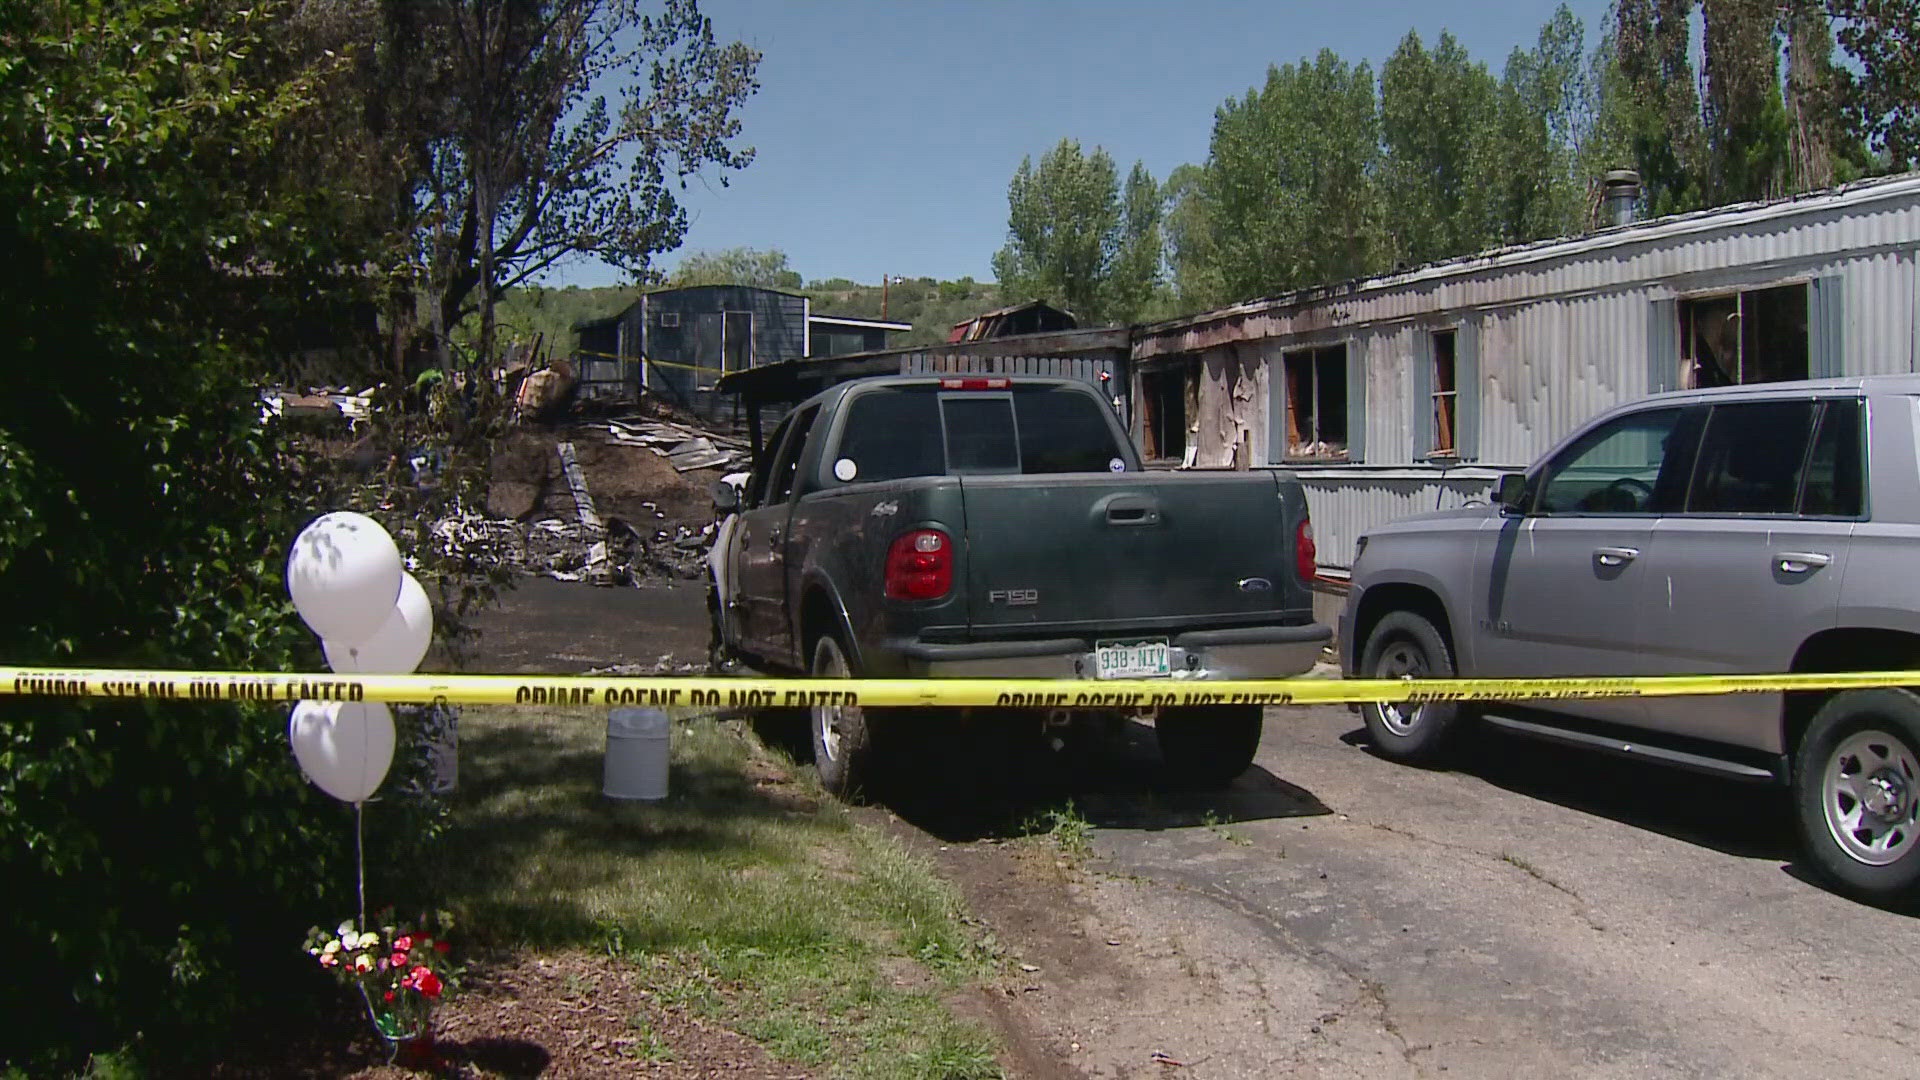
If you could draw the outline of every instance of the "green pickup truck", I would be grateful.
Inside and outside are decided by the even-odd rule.
[[[768,441],[743,489],[721,483],[715,506],[725,518],[710,559],[713,635],[721,669],[815,676],[1195,680],[1287,677],[1310,670],[1332,633],[1312,618],[1310,586],[1315,564],[1307,507],[1300,485],[1285,472],[1146,472],[1108,403],[1089,384],[1067,379],[927,376],[866,379],[834,386],[790,410]],[[1250,765],[1262,730],[1258,705],[1162,709],[1153,720],[1167,767],[1189,784],[1224,785]],[[825,786],[844,797],[862,788],[879,763],[886,709],[820,705],[810,711],[814,759]],[[1074,727],[1071,711],[1041,709],[1033,718],[1053,731]]]

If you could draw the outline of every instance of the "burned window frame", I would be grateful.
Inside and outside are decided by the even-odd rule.
[[[1198,414],[1197,404],[1201,365],[1198,359],[1187,359],[1141,367],[1140,415],[1142,459],[1156,463],[1185,462],[1189,450],[1194,444],[1194,421]],[[1162,408],[1170,402],[1178,406],[1177,411]]]
[[[1433,417],[1428,447],[1423,455],[1429,458],[1460,458],[1461,403],[1458,378],[1460,333],[1458,327],[1451,326],[1430,331],[1428,340],[1429,392],[1428,406]],[[1440,346],[1444,339],[1447,345],[1444,354]],[[1441,378],[1443,367],[1447,377]]]
[[[1351,408],[1353,389],[1350,371],[1351,344],[1344,340],[1304,346],[1283,351],[1280,356],[1282,462],[1343,462],[1352,460]],[[1309,417],[1312,431],[1304,431],[1296,418],[1301,414],[1296,401],[1295,365],[1304,361],[1309,377],[1305,395],[1311,402]],[[1323,435],[1322,421],[1329,410],[1337,414],[1339,429],[1338,449],[1308,452],[1306,448],[1331,443]],[[1338,409],[1326,410],[1321,380],[1323,370],[1337,372],[1340,386]]]
[[[1695,292],[1676,297],[1675,314],[1679,339],[1678,367],[1673,385],[1681,390],[1804,380],[1813,377],[1816,362],[1812,332],[1813,281],[1805,279],[1788,280]],[[1797,365],[1774,354],[1774,349],[1790,353],[1793,346],[1777,347],[1783,335],[1761,325],[1768,317],[1779,318],[1778,308],[1770,313],[1761,309],[1769,294],[1778,295],[1797,291],[1798,318],[1797,335],[1799,357]],[[1733,371],[1702,349],[1714,343],[1713,311],[1724,308],[1730,300],[1736,328],[1730,339],[1720,333],[1723,344],[1731,340]]]

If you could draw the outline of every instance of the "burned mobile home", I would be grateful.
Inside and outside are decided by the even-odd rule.
[[[1337,591],[1361,532],[1397,517],[1485,498],[1499,474],[1523,468],[1581,422],[1603,410],[1657,391],[1698,386],[1910,371],[1920,367],[1920,174],[1908,174],[1790,198],[1641,221],[1627,219],[1594,233],[1477,254],[1395,273],[1251,302],[1135,329],[1132,336],[1133,433],[1147,460],[1166,467],[1289,468],[1306,484],[1327,587]]]

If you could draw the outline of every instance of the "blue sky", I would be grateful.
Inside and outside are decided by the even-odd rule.
[[[744,106],[741,143],[756,147],[758,157],[725,188],[696,176],[683,194],[692,223],[683,247],[659,260],[669,270],[683,253],[733,247],[778,248],[807,280],[841,277],[877,284],[882,274],[992,280],[991,257],[1005,242],[1007,183],[1023,156],[1038,157],[1065,136],[1108,149],[1123,173],[1137,158],[1160,180],[1182,163],[1204,161],[1215,107],[1263,82],[1267,67],[1331,49],[1348,60],[1379,65],[1411,28],[1430,44],[1446,29],[1498,75],[1512,47],[1530,47],[1557,4],[1548,0],[1343,0],[1309,3],[1239,0],[1109,0],[702,0],[720,38],[745,42],[762,52],[761,90]],[[1608,0],[1568,0],[1592,48],[1604,31]],[[561,272],[556,283],[612,284],[620,278],[598,264],[580,264]]]

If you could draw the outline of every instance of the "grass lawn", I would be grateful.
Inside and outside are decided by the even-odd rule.
[[[649,1005],[730,1029],[753,1039],[774,1059],[822,1076],[967,1078],[999,1075],[995,1041],[984,1027],[953,1015],[947,1002],[992,975],[997,963],[963,923],[956,893],[898,842],[861,826],[817,787],[810,772],[765,749],[740,722],[685,712],[674,717],[669,798],[657,803],[618,802],[601,795],[606,710],[469,707],[460,718],[460,781],[453,822],[426,874],[464,923],[461,936],[494,957],[589,955],[623,967]],[[626,1053],[642,1059],[670,1060],[675,1050],[649,1034],[646,1017],[633,1016]]]

